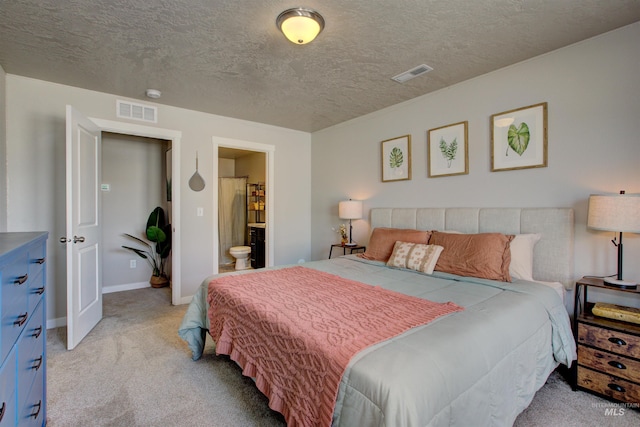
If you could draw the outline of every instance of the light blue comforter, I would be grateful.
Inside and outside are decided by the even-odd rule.
[[[576,357],[576,349],[566,308],[557,293],[551,288],[541,284],[522,281],[507,283],[436,273],[430,275],[388,267],[383,263],[363,260],[354,255],[329,260],[308,262],[304,266],[437,302],[451,301],[466,308],[463,312],[452,314],[362,351],[352,359],[342,379],[334,413],[333,426],[365,425],[369,426],[488,425],[511,425],[519,413],[528,406],[536,392],[559,363],[569,366]],[[178,332],[189,345],[194,360],[201,358],[208,326],[206,310],[207,277],[190,304]],[[238,274],[256,274],[253,270]]]

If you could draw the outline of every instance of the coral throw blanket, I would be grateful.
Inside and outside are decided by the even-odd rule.
[[[413,327],[427,323],[441,316],[464,309],[452,303],[441,304],[364,284],[312,269],[297,266],[289,268],[218,278],[210,281],[208,293],[210,333],[216,343],[216,353],[228,355],[242,367],[244,375],[254,377],[258,388],[269,398],[270,407],[283,414],[289,427],[304,426],[330,426],[341,378],[351,358],[362,349],[400,334]]]

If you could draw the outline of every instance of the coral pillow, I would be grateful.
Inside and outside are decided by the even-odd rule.
[[[403,229],[379,227],[374,229],[371,235],[367,249],[364,254],[359,254],[359,256],[365,259],[381,261],[386,263],[391,255],[396,241],[427,244],[429,240],[430,232],[412,229]]]
[[[421,244],[417,243],[411,243],[399,241],[395,243],[393,251],[387,263],[390,266],[410,269],[423,272],[429,274],[433,273],[437,261],[443,249],[443,246]]]
[[[476,277],[507,282],[511,282],[509,270],[511,256],[510,243],[515,236],[496,233],[464,234],[456,234],[433,231],[429,240],[430,244],[442,246],[444,249],[438,259],[435,270],[463,276]]]

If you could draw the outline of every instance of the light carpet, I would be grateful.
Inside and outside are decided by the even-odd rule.
[[[175,306],[170,305],[170,289],[146,289],[104,294],[104,318],[73,351],[66,351],[66,328],[49,329],[47,338],[48,400],[47,427],[98,426],[150,426],[279,427],[285,425],[281,415],[270,410],[266,399],[257,389],[250,378],[243,377],[237,365],[226,357],[215,356],[210,339],[201,360],[193,362],[187,344],[176,334],[187,305]],[[640,411],[616,407],[610,402],[587,393],[573,391],[561,375],[553,373],[545,385],[536,395],[531,405],[517,419],[514,425],[518,427],[543,426],[621,426],[640,425]],[[616,415],[606,412],[607,408],[617,409]]]

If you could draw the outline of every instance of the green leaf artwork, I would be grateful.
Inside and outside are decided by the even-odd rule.
[[[439,146],[441,152],[443,156],[447,161],[447,168],[450,168],[452,162],[455,158],[457,153],[458,144],[457,142],[457,138],[454,138],[452,142],[448,144],[443,138],[441,138]]]
[[[394,147],[391,151],[389,157],[389,164],[392,169],[395,168],[401,167],[404,161],[403,154],[401,149],[397,147]]]
[[[523,121],[517,129],[515,125],[510,125],[507,138],[509,147],[513,149],[517,153],[521,156],[527,149],[530,138],[530,133],[528,125]],[[505,155],[508,156],[508,147]]]

